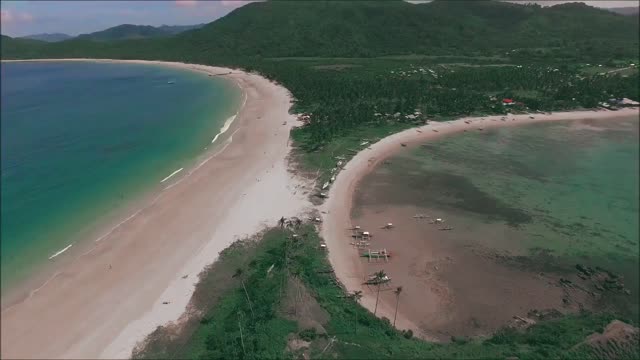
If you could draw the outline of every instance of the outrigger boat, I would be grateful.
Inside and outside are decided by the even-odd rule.
[[[371,258],[384,258],[391,257],[392,253],[388,251],[384,250],[372,250],[365,252],[361,253],[360,257]]]
[[[385,275],[384,277],[380,278],[378,278],[374,275],[370,275],[368,280],[367,280],[363,283],[366,285],[375,285],[387,283],[391,281],[391,278]]]

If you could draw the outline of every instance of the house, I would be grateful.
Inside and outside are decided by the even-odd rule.
[[[506,106],[510,106],[515,104],[514,100],[509,98],[505,98],[504,100],[503,98],[502,104]]]

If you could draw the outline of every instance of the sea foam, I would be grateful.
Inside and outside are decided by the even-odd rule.
[[[169,179],[176,174],[183,170],[183,168],[181,168],[177,170],[172,173],[168,176],[164,178],[161,182],[162,183]]]
[[[237,115],[233,115],[225,121],[222,128],[221,128],[219,133],[215,135],[216,136],[212,139],[211,143],[213,143],[217,140],[219,136],[223,134],[228,130],[235,119]]]
[[[61,250],[60,250],[49,257],[49,261],[50,260],[58,256],[68,250],[74,244],[69,244],[68,246]]]

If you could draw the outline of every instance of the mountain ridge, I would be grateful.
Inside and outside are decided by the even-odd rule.
[[[386,2],[366,1],[349,2],[305,1],[290,2],[272,1],[251,3],[234,10],[225,16],[199,28],[185,31],[174,36],[152,36],[153,29],[144,26],[124,25],[108,29],[120,35],[101,35],[99,47],[95,38],[81,36],[61,43],[47,44],[19,44],[13,47],[12,40],[3,39],[2,57],[81,56],[139,58],[158,58],[193,61],[203,59],[238,57],[370,57],[390,55],[426,54],[435,55],[471,55],[479,53],[501,54],[518,49],[542,52],[551,50],[586,56],[637,56],[638,34],[638,18],[624,16],[583,4],[565,4],[545,7],[496,1],[435,1],[427,3],[413,4],[401,1]]]
[[[48,42],[57,42],[67,40],[73,38],[73,36],[63,33],[41,33],[37,34],[33,34],[25,36],[20,37],[18,38],[36,40]]]
[[[611,12],[625,16],[638,16],[640,13],[640,7],[636,6],[637,7],[627,7],[611,8],[606,9]]]
[[[99,31],[85,34],[81,34],[76,37],[78,39],[97,41],[112,41],[132,39],[141,39],[159,37],[164,37],[176,35],[182,32],[200,28],[206,24],[184,25],[164,25],[158,26],[126,24],[122,24],[117,26],[112,27]]]

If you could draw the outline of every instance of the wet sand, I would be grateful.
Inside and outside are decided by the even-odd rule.
[[[289,134],[297,119],[288,113],[292,99],[287,90],[257,75],[230,69],[187,64],[137,61],[127,61],[178,67],[217,75],[222,74],[239,85],[247,97],[230,129],[224,145],[206,154],[197,166],[185,169],[165,181],[166,187],[154,197],[140,202],[139,211],[122,215],[125,220],[99,241],[88,239],[83,253],[73,248],[58,257],[64,263],[50,279],[35,292],[31,282],[20,290],[24,295],[21,300],[2,309],[2,358],[128,358],[135,345],[158,326],[178,319],[185,310],[201,270],[217,258],[218,253],[238,238],[252,235],[265,226],[275,225],[280,216],[297,216],[309,206],[305,189],[306,184],[288,172]]]
[[[411,129],[388,137],[360,152],[346,164],[329,191],[329,197],[323,206],[325,213],[322,234],[328,245],[330,259],[338,277],[349,291],[363,290],[362,304],[373,312],[377,288],[361,285],[367,275],[382,269],[393,279],[381,294],[378,315],[393,319],[396,299],[392,291],[397,286],[403,286],[396,326],[401,329],[411,329],[418,335],[426,339],[449,340],[451,336],[471,336],[485,334],[503,326],[515,316],[526,316],[529,310],[536,309],[558,308],[568,312],[578,310],[578,303],[589,306],[591,301],[582,290],[569,293],[557,286],[558,276],[525,271],[502,263],[500,259],[519,254],[497,254],[489,249],[460,245],[465,229],[457,228],[453,231],[440,231],[441,226],[428,223],[429,219],[414,220],[414,214],[432,214],[433,208],[369,206],[365,209],[353,208],[356,194],[365,177],[387,158],[404,149],[413,147],[442,135],[465,131],[480,131],[488,128],[545,121],[618,118],[638,115],[638,108],[615,111],[581,111],[541,115],[535,114],[466,118],[444,123],[431,123],[418,129]],[[351,228],[355,224],[373,233],[371,248],[386,248],[393,253],[389,263],[369,263],[358,255],[358,251],[351,244]],[[397,226],[391,230],[380,229],[387,222],[392,222]],[[569,296],[572,304],[564,305],[562,299]],[[445,218],[451,216],[441,211],[435,216]],[[491,236],[491,230],[486,234],[473,234],[479,236]],[[503,231],[496,227],[493,231]]]

